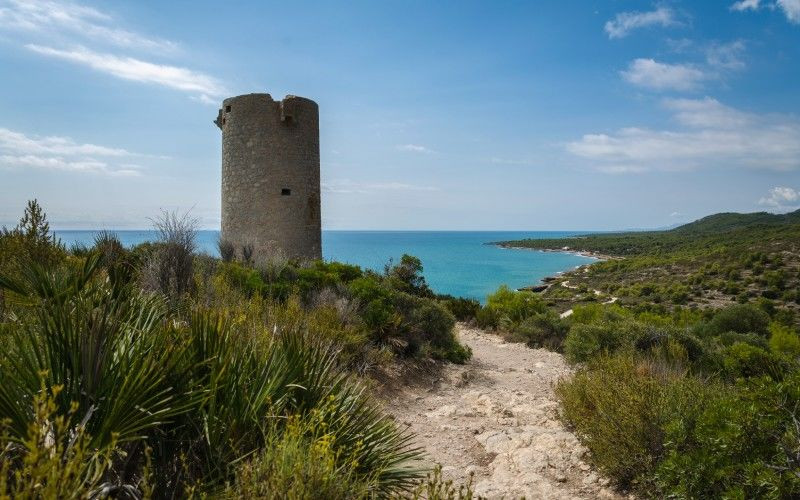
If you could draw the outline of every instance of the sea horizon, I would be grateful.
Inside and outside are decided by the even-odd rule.
[[[526,249],[504,248],[490,244],[500,241],[534,238],[559,238],[593,233],[589,231],[545,231],[387,230],[334,230],[322,230],[323,260],[344,262],[380,272],[387,264],[398,261],[405,253],[420,258],[424,269],[423,274],[433,290],[439,293],[475,299],[483,303],[488,295],[504,284],[514,289],[540,284],[543,278],[559,274],[598,259],[565,252],[543,252]],[[115,234],[126,247],[158,239],[158,231],[153,229],[139,230],[128,229],[82,230],[57,229],[52,232],[68,247],[77,244],[90,246],[97,234],[106,231]],[[217,242],[220,230],[201,229],[197,231],[197,252],[219,257]]]

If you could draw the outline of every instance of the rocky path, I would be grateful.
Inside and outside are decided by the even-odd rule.
[[[387,408],[397,421],[417,434],[417,444],[425,448],[431,461],[443,465],[443,476],[458,483],[466,480],[474,472],[474,493],[490,498],[560,499],[565,498],[618,498],[606,481],[585,462],[586,450],[558,419],[553,383],[571,372],[561,355],[541,349],[531,349],[522,344],[506,343],[498,336],[459,325],[459,338],[473,349],[473,360],[465,366],[448,365],[435,381],[420,386],[402,386],[386,399]]]

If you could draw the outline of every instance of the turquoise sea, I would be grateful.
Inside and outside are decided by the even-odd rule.
[[[405,253],[417,256],[421,259],[427,281],[436,292],[477,299],[482,301],[502,284],[515,288],[537,284],[542,278],[572,269],[595,259],[566,253],[546,252],[518,249],[503,249],[486,243],[512,239],[566,237],[586,232],[523,232],[399,231],[323,231],[323,253],[325,259],[345,262],[380,271],[392,258],[395,262]],[[157,239],[157,232],[149,230],[120,230],[114,231],[126,247]],[[92,244],[97,231],[61,230],[54,232],[68,247],[74,243]],[[217,256],[216,244],[219,231],[199,231],[197,242],[200,251]]]

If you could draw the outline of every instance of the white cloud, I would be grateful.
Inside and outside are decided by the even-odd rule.
[[[155,53],[159,56],[175,56],[178,52],[178,43],[165,39],[144,35],[124,28],[110,15],[93,7],[67,1],[62,2],[51,0],[0,0],[0,33],[7,32],[29,50],[40,55],[71,61],[126,80],[156,84],[185,92],[193,99],[206,104],[218,105],[221,97],[227,93],[219,80],[206,74],[183,67],[179,64],[164,64],[149,61],[137,53],[143,51]]]
[[[752,123],[753,118],[748,114],[724,105],[715,99],[708,97],[701,99],[665,99],[662,104],[668,109],[674,112],[674,118],[680,123],[687,126],[697,128],[714,128],[721,129],[742,128]]]
[[[783,10],[784,14],[790,22],[800,24],[800,0],[777,0],[776,5]]]
[[[402,151],[416,152],[419,153],[432,153],[433,151],[425,146],[413,144],[407,144],[403,145],[398,145],[397,148]]]
[[[702,81],[711,78],[708,74],[695,66],[688,64],[675,64],[661,63],[651,59],[640,58],[631,62],[627,70],[621,72],[622,77],[632,84],[656,90],[673,90],[684,91],[696,89]]]
[[[759,8],[760,0],[742,0],[738,1],[731,5],[730,9],[735,11],[756,10]]]
[[[784,14],[788,21],[796,24],[800,24],[800,0],[777,0],[773,3],[763,3],[758,0],[740,0],[731,5],[731,10],[742,12],[748,10],[756,11],[765,6],[770,9],[780,9]]]
[[[357,182],[345,179],[322,183],[322,187],[325,192],[333,193],[348,194],[354,193],[361,194],[366,194],[378,192],[397,191],[438,191],[439,188],[431,186],[421,186],[398,182],[381,182],[375,183]]]
[[[33,44],[29,44],[25,47],[36,53],[65,60],[87,66],[91,68],[123,79],[146,83],[152,83],[184,91],[198,93],[200,99],[210,100],[210,96],[220,96],[224,94],[224,89],[220,82],[210,76],[181,67],[157,64],[128,57],[120,57],[112,54],[98,53],[84,47],[80,47],[70,50],[65,50]]]
[[[736,40],[728,43],[712,43],[706,50],[706,61],[710,67],[725,70],[739,70],[744,69],[745,64],[742,59],[742,55],[746,47],[744,41],[740,40]]]
[[[790,211],[800,208],[800,192],[792,188],[779,186],[772,188],[769,192],[769,196],[760,198],[758,204],[770,207],[778,211]]]
[[[623,12],[616,15],[614,19],[606,22],[604,28],[610,39],[626,37],[632,30],[655,25],[659,25],[665,27],[678,24],[672,9],[662,6],[653,11],[645,12]]]
[[[605,173],[626,173],[659,170],[682,170],[706,167],[735,168],[757,168],[781,171],[794,171],[800,169],[800,120],[790,116],[746,113],[723,105],[714,99],[707,98],[698,100],[684,99],[664,100],[663,105],[681,127],[674,130],[656,130],[638,127],[627,127],[610,134],[602,133],[586,134],[580,139],[566,144],[567,151],[587,161],[591,167]]]
[[[32,138],[20,133],[4,128],[0,128],[0,151],[28,154],[82,155],[117,156],[128,156],[132,154],[124,149],[118,148],[112,148],[91,144],[80,144],[67,137],[52,136],[37,138]]]
[[[142,167],[128,163],[117,165],[110,165],[108,159],[124,157],[141,156],[120,148],[113,148],[92,144],[78,143],[67,137],[54,136],[44,137],[32,137],[4,128],[0,128],[0,167],[9,168],[30,168],[101,174],[112,176],[140,176]]]
[[[0,0],[0,25],[5,28],[43,34],[51,37],[62,32],[71,36],[76,36],[122,47],[138,48],[161,52],[174,51],[177,47],[176,43],[155,37],[149,37],[114,26],[112,17],[93,8],[69,2],[58,2],[47,0]]]

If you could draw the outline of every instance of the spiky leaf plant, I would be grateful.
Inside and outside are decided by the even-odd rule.
[[[56,270],[46,269],[34,264],[27,266],[19,279],[0,276],[0,287],[14,294],[13,299],[28,306],[18,318],[0,325],[0,334],[9,339],[8,348],[0,352],[0,419],[9,419],[8,432],[12,438],[23,439],[32,416],[32,402],[43,381],[47,389],[62,387],[56,399],[58,414],[67,414],[75,404],[95,447],[107,446],[115,437],[119,443],[137,440],[194,406],[198,395],[186,389],[191,373],[180,340],[176,341],[173,328],[165,324],[163,302],[156,297],[144,295],[127,287],[96,278],[98,259],[92,256],[82,267],[67,267]]]

